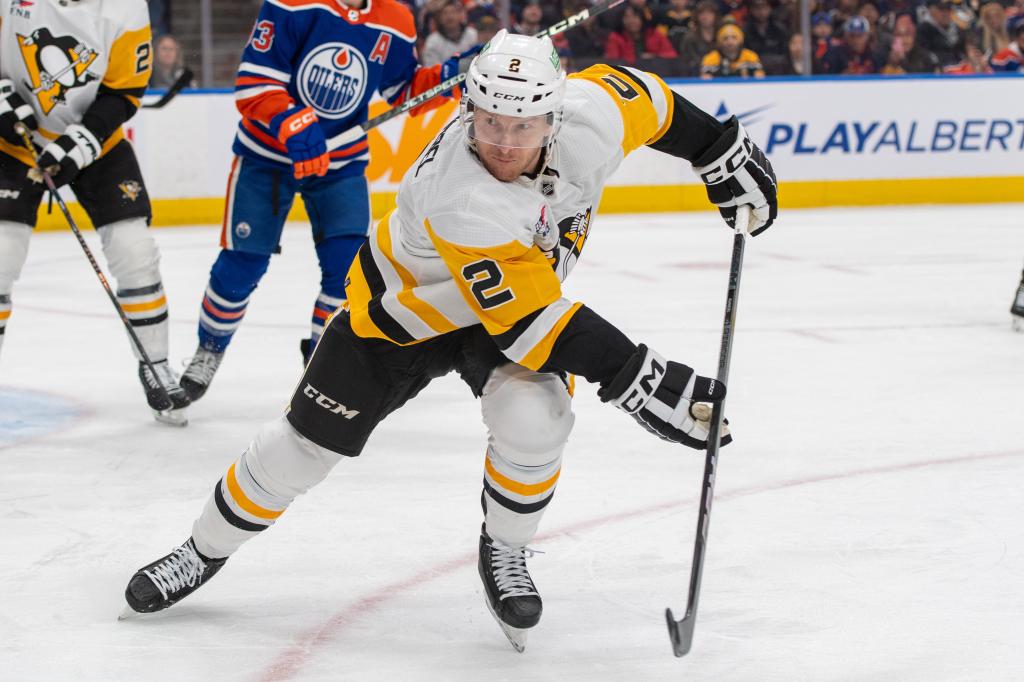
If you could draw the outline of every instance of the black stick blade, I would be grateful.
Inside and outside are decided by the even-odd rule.
[[[694,631],[692,618],[689,619],[685,618],[679,621],[675,621],[671,608],[666,608],[666,617],[669,634],[672,644],[673,652],[676,657],[682,657],[688,653],[691,648]]]

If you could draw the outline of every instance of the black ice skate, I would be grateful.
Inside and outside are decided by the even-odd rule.
[[[125,598],[130,608],[125,610],[120,620],[138,613],[150,613],[166,609],[187,596],[211,579],[226,562],[226,558],[212,559],[202,556],[196,549],[193,541],[191,537],[183,545],[177,548],[170,554],[138,570],[131,579],[125,591]]]
[[[180,384],[191,401],[198,401],[206,392],[224,356],[223,352],[215,352],[199,347],[183,373]]]
[[[1011,306],[1012,323],[1015,331],[1024,332],[1024,274],[1022,274],[1022,279],[1019,285],[1013,302]]]
[[[539,622],[542,611],[542,602],[526,566],[526,555],[532,555],[532,551],[525,548],[509,547],[491,539],[484,530],[480,536],[478,569],[485,588],[485,596],[488,608],[516,651],[522,653],[525,649],[528,631]]]
[[[167,360],[154,362],[153,367],[156,372],[156,378],[145,363],[139,362],[138,375],[145,391],[147,401],[152,410],[157,421],[177,426],[185,426],[188,422],[186,409],[191,402],[168,365]]]

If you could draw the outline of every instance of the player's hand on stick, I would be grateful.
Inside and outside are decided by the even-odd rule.
[[[315,113],[310,107],[292,107],[271,119],[270,128],[280,142],[286,146],[289,158],[292,159],[295,179],[300,179],[310,176],[322,176],[327,173],[330,161],[325,138]]]
[[[64,134],[43,147],[37,162],[38,167],[50,175],[56,187],[60,187],[73,181],[83,169],[97,159],[100,154],[102,146],[93,133],[80,124],[71,124],[65,130]],[[40,181],[36,168],[29,171],[29,177],[36,181]]]
[[[664,440],[679,443],[698,450],[706,450],[712,412],[712,404],[724,400],[726,393],[726,385],[714,379],[697,375],[691,367],[668,360],[641,344],[610,384],[599,392],[602,401],[610,403],[631,415],[642,426]],[[721,435],[721,446],[732,441],[727,425],[723,424]]]
[[[21,146],[23,143],[21,135],[15,129],[16,124],[20,123],[30,130],[37,129],[38,123],[32,108],[15,90],[14,83],[9,79],[0,79],[0,136],[12,145]]]
[[[709,200],[716,205],[728,225],[734,229],[737,207],[746,204],[751,206],[751,216],[747,230],[752,236],[756,236],[771,226],[777,215],[777,182],[772,166],[761,149],[750,139],[742,125],[733,117],[726,124],[726,131],[701,157],[694,161],[693,168],[705,184]]]
[[[467,71],[472,60],[483,48],[483,44],[478,44],[471,47],[465,51],[454,55],[441,64],[440,79],[443,82],[459,75]],[[464,82],[458,86],[460,90],[464,91],[465,86]],[[454,94],[449,90],[444,94]]]

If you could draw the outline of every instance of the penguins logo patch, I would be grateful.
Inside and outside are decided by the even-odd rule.
[[[141,192],[142,189],[141,184],[133,180],[126,180],[118,185],[118,187],[126,198],[135,203]]]
[[[31,81],[28,85],[38,100],[42,112],[47,115],[56,105],[65,103],[68,90],[86,85],[100,77],[87,70],[98,56],[97,52],[70,35],[54,37],[47,28],[41,27],[27,36],[17,34],[18,44]]]

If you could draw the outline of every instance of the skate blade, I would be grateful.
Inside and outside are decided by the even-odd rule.
[[[131,606],[126,605],[118,616],[118,622],[137,619],[150,614],[139,613],[130,607]]]
[[[183,409],[174,409],[161,411],[153,410],[154,417],[158,422],[179,427],[185,427],[188,423],[187,410]]]
[[[520,653],[524,653],[526,646],[529,629],[515,628],[505,623],[500,619],[491,605],[489,600],[485,595],[484,599],[488,609],[516,652]]]

